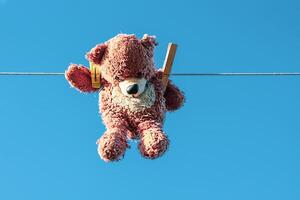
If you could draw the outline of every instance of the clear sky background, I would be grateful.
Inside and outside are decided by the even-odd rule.
[[[99,159],[95,143],[105,130],[98,113],[98,94],[85,95],[71,89],[63,76],[53,77],[0,77],[0,199],[11,200],[57,200],[108,199],[112,200],[127,199],[187,199],[224,200],[283,199],[300,200],[300,118],[300,77],[172,77],[173,81],[186,93],[186,105],[179,111],[168,114],[164,128],[171,141],[170,149],[163,157],[153,161],[142,158],[137,149],[137,143],[132,141],[124,159],[117,163],[108,164]],[[47,0],[0,0],[0,71],[30,71],[63,72],[71,62],[87,64],[84,54],[96,44],[105,41],[119,33],[135,33],[139,38],[145,33],[156,35],[159,45],[156,49],[155,60],[158,67],[162,66],[168,41],[180,44],[172,72],[265,72],[282,71],[289,72],[300,71],[300,3],[296,0],[217,0],[154,1]]]

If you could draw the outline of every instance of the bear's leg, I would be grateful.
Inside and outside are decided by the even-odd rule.
[[[165,134],[162,130],[162,123],[150,120],[150,121],[143,122],[138,125],[138,129],[140,136],[140,140],[139,149],[142,155],[147,158],[152,159],[159,157],[164,154],[164,153],[167,149],[169,144],[169,140]]]
[[[128,143],[127,142],[127,133],[128,131],[127,126],[125,121],[119,118],[104,117],[104,122],[106,125],[107,129],[106,131],[97,142],[98,146],[98,152],[100,156],[104,161],[108,162],[113,161],[117,161],[123,158],[125,152],[127,147],[129,147]]]

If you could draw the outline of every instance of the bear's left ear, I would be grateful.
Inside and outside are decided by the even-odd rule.
[[[146,34],[144,34],[143,38],[141,40],[142,45],[148,49],[153,50],[156,45],[157,47],[158,43],[156,41],[156,37],[154,36],[150,36]]]

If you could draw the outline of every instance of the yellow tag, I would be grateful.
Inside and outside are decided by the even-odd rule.
[[[91,62],[90,63],[90,69],[91,75],[92,87],[94,88],[98,88],[96,89],[100,88],[101,85],[100,80],[100,75],[101,77],[100,70],[100,65],[95,64]]]

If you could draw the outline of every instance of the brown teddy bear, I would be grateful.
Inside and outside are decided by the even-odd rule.
[[[99,155],[105,161],[118,161],[123,157],[126,149],[128,147],[127,138],[132,139],[140,139],[139,150],[144,157],[152,159],[159,157],[168,149],[169,141],[162,129],[164,116],[167,111],[173,111],[181,107],[184,101],[184,95],[176,86],[169,82],[165,90],[163,87],[162,80],[163,73],[155,68],[153,58],[154,48],[157,44],[154,36],[144,35],[142,39],[138,39],[135,35],[120,34],[101,44],[99,44],[88,52],[86,57],[90,62],[95,64],[100,67],[101,77],[101,91],[99,97],[99,105],[103,120],[107,130],[97,142]],[[92,87],[91,77],[91,73],[89,69],[81,65],[71,64],[65,74],[66,78],[71,85],[82,92],[95,92],[100,90]]]

